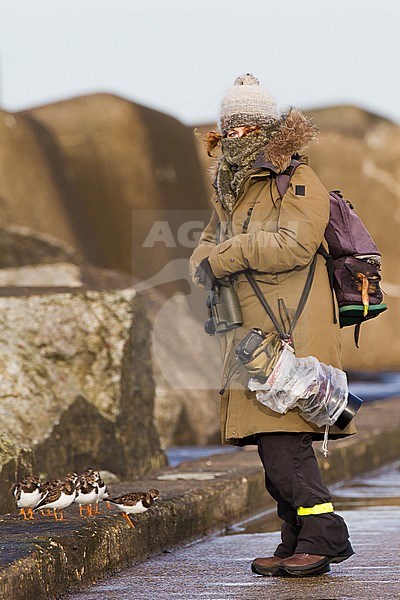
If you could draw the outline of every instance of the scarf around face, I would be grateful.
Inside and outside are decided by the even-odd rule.
[[[276,121],[270,125],[264,127],[258,132],[251,132],[239,138],[224,138],[222,141],[222,156],[219,163],[217,175],[217,191],[219,199],[226,210],[231,213],[236,203],[241,185],[247,172],[262,150],[270,140],[272,135],[280,125],[280,121]]]

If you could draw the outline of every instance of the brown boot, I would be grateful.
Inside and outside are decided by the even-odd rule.
[[[260,575],[269,576],[278,576],[281,574],[279,570],[279,565],[284,557],[272,556],[271,557],[261,558],[256,558],[252,563],[251,568],[252,572]]]
[[[283,574],[287,574],[299,577],[326,573],[330,571],[329,563],[333,561],[335,557],[330,557],[304,553],[297,553],[285,559],[282,559],[279,564],[279,569]]]

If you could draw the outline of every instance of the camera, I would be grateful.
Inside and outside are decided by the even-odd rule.
[[[266,333],[257,328],[252,328],[246,336],[238,344],[235,351],[237,359],[244,365],[250,377],[257,380],[262,383],[265,383],[276,364],[279,358],[282,347],[282,342],[279,336],[275,333]]]
[[[239,360],[244,364],[250,362],[253,358],[254,353],[262,346],[266,338],[266,334],[262,330],[257,328],[253,328],[241,341],[236,348],[236,354]]]

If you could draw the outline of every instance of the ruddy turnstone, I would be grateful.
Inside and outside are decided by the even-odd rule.
[[[22,480],[13,486],[13,494],[15,498],[17,507],[21,509],[19,514],[23,516],[24,520],[33,520],[33,508],[38,504],[42,497],[43,492],[40,478],[36,476],[25,476]]]
[[[156,499],[159,498],[159,491],[155,489],[151,489],[147,492],[131,492],[121,496],[108,500],[109,503],[115,505],[122,512],[122,516],[126,519],[131,527],[135,527],[134,526],[128,515],[142,513],[146,512],[153,504]]]
[[[97,496],[95,500],[95,507],[93,511],[91,509],[91,514],[100,514],[98,507],[98,502],[101,500],[106,500],[110,497],[105,483],[102,479],[99,471],[95,470],[91,468],[87,468],[81,475],[86,478],[89,483],[97,486]]]
[[[100,478],[99,482],[98,483],[98,489],[99,493],[98,494],[98,498],[96,504],[98,504],[98,501],[102,500],[107,501],[109,498],[109,494],[107,486],[105,482]],[[96,509],[99,513],[97,506]]]
[[[82,474],[79,478],[77,482],[76,491],[76,496],[74,502],[78,504],[80,512],[80,516],[83,517],[83,506],[86,510],[86,515],[90,516],[92,513],[92,504],[97,501],[98,495],[98,486],[94,481]]]
[[[53,509],[53,516],[56,521],[64,520],[63,513],[63,509],[64,509],[71,505],[75,498],[76,494],[76,483],[78,478],[77,474],[74,473],[66,475],[64,481],[49,488],[42,498],[40,502],[35,506],[34,511],[48,509]],[[57,509],[60,513],[60,517],[57,516]]]
[[[62,483],[62,481],[58,479],[52,478],[51,478],[42,484],[42,496],[43,498],[45,494],[49,489],[53,488]],[[40,511],[43,517],[44,516],[49,516],[53,514],[51,510],[52,509],[47,509],[46,513],[45,511],[41,509]]]
[[[42,490],[43,492],[47,492],[50,488],[52,488],[62,483],[62,481],[58,479],[50,478],[50,479],[43,483],[42,486]]]
[[[71,484],[76,484],[79,478],[79,476],[77,473],[73,472],[71,473],[69,473],[65,476],[64,481],[67,481],[73,483]]]

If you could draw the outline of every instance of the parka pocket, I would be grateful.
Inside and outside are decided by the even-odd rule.
[[[261,286],[263,291],[267,291],[267,287],[265,287],[261,284],[266,284],[266,286],[271,285],[278,285],[279,281],[278,280],[278,275],[274,273],[259,273],[252,271],[254,278]],[[243,287],[241,286],[246,286],[251,287],[244,273],[239,273],[236,280],[238,286]]]
[[[253,272],[255,280],[260,283],[262,283],[276,285],[279,283],[278,280],[278,275],[275,273],[259,273]]]

